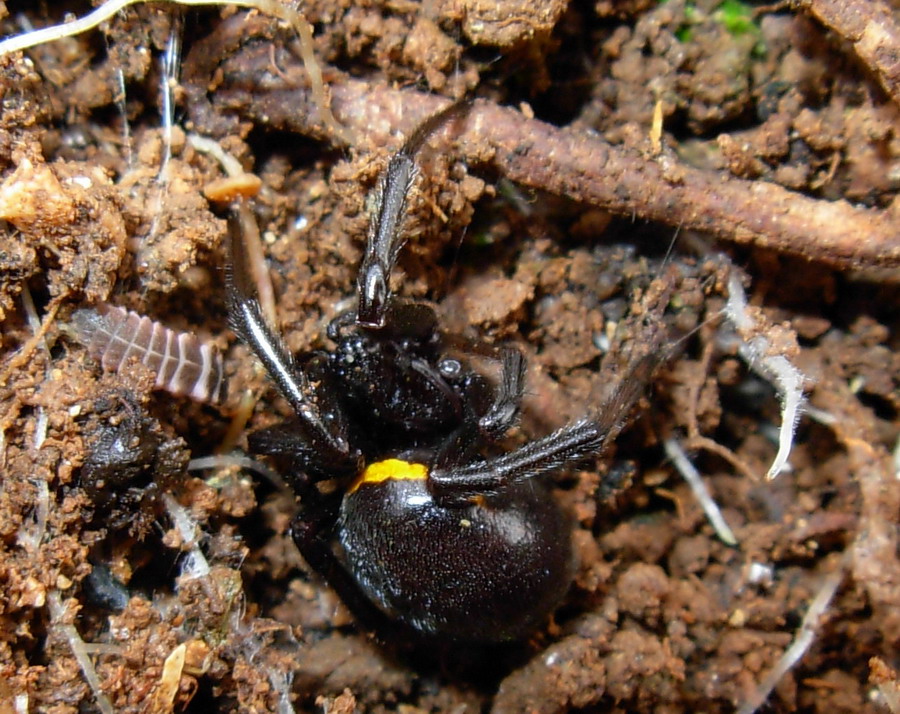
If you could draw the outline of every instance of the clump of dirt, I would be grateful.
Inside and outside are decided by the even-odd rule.
[[[360,138],[347,147],[321,123],[291,29],[256,11],[135,5],[117,14],[103,28],[0,57],[0,606],[0,711],[82,712],[285,711],[744,711],[882,711],[896,703],[900,608],[898,449],[900,421],[896,204],[900,173],[900,119],[886,62],[820,0],[778,5],[721,0],[602,0],[596,3],[345,3],[317,0],[303,6],[335,114]],[[208,187],[227,173],[228,160],[261,180],[248,204],[258,228],[285,344],[293,352],[329,347],[325,326],[350,305],[368,224],[369,196],[389,156],[440,97],[478,96],[467,119],[437,132],[422,151],[393,288],[398,294],[435,303],[445,333],[483,353],[511,341],[529,359],[528,384],[521,423],[507,438],[510,449],[596,411],[664,331],[664,365],[646,386],[622,433],[599,460],[554,477],[555,497],[571,514],[579,566],[567,599],[530,641],[488,650],[437,645],[424,652],[370,638],[296,552],[288,528],[299,505],[271,466],[225,458],[256,429],[285,422],[291,412],[226,326],[225,276],[229,209],[210,201]],[[154,375],[136,360],[106,375],[71,329],[72,312],[104,302],[120,305],[225,348],[229,395],[219,406],[154,391]],[[808,406],[797,427],[786,473],[764,480],[778,449],[783,397],[771,359],[784,356],[802,373]],[[63,9],[8,2],[0,10],[3,34],[63,21]],[[671,448],[684,449],[731,532],[714,525]],[[766,347],[753,361],[734,315],[735,285],[748,294],[746,309]],[[881,44],[900,36],[882,0],[850,0],[861,23],[880,16]],[[175,39],[182,44],[178,75],[167,76],[162,60]],[[172,127],[161,120],[163,83],[175,104]],[[776,669],[795,641],[809,635],[799,659]],[[813,231],[853,225],[845,244]]]

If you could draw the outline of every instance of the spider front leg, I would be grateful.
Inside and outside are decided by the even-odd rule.
[[[297,369],[292,358],[278,338],[264,320],[248,266],[248,258],[239,225],[235,219],[230,224],[230,264],[226,273],[226,285],[229,326],[242,341],[249,345],[260,360],[281,394],[289,403],[297,416],[299,433],[295,443],[304,445],[294,455],[305,466],[331,473],[342,468],[351,469],[355,467],[358,457],[349,445],[346,418],[340,405],[328,388],[328,379],[310,379],[305,371]],[[324,366],[312,369],[324,372]]]
[[[375,196],[375,210],[369,229],[365,254],[359,271],[357,280],[358,302],[356,321],[358,325],[373,328],[383,328],[390,296],[389,281],[391,272],[405,240],[401,227],[406,214],[407,200],[418,172],[415,162],[416,155],[430,135],[448,121],[464,115],[471,108],[472,100],[467,98],[452,104],[428,118],[410,135],[402,147],[394,154],[379,181]]]

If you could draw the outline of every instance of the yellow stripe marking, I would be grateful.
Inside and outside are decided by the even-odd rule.
[[[353,493],[363,484],[372,484],[379,483],[389,480],[425,480],[428,476],[428,470],[426,464],[408,462],[400,459],[387,459],[368,465],[365,469],[349,488],[348,493]]]

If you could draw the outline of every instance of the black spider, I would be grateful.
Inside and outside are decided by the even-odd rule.
[[[234,332],[252,348],[298,417],[293,423],[251,435],[251,450],[289,458],[291,468],[286,478],[300,499],[301,509],[293,524],[293,537],[307,563],[327,581],[362,623],[382,632],[401,626],[426,635],[465,641],[504,641],[524,637],[541,624],[568,590],[574,573],[570,520],[548,492],[543,476],[599,453],[647,382],[642,378],[626,380],[602,411],[510,452],[485,460],[481,449],[501,438],[518,419],[526,363],[512,347],[500,350],[501,376],[496,389],[460,360],[447,357],[435,313],[428,304],[391,298],[387,280],[402,242],[399,229],[415,170],[415,154],[431,130],[469,110],[466,102],[452,105],[421,125],[391,161],[379,186],[378,203],[359,277],[357,310],[338,317],[327,330],[335,349],[306,353],[294,361],[263,320],[238,231],[232,231],[232,262],[228,282],[229,319]],[[316,485],[327,479],[338,485],[326,495]],[[634,369],[649,370],[647,361]]]

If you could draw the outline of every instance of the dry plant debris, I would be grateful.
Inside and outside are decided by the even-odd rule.
[[[885,0],[801,0],[772,4],[734,0],[600,0],[595,3],[457,2],[305,3],[298,14],[278,0],[147,3],[113,0],[69,23],[58,3],[0,3],[0,440],[0,712],[369,711],[896,712],[900,637],[900,481],[900,330],[900,120],[897,13]],[[368,196],[389,153],[422,118],[469,92],[477,98],[465,121],[431,138],[421,150],[422,178],[412,200],[395,289],[437,302],[445,327],[465,344],[517,342],[532,364],[522,425],[510,442],[547,433],[598,404],[624,357],[610,345],[639,350],[641,307],[671,269],[681,284],[667,307],[674,354],[607,458],[557,479],[557,496],[572,514],[579,562],[575,585],[557,615],[533,640],[496,653],[444,651],[405,656],[401,643],[372,643],[301,561],[286,532],[295,505],[276,473],[232,450],[245,431],[281,423],[287,411],[224,326],[224,201],[244,200],[241,220],[259,233],[259,281],[291,351],[323,345],[324,325],[347,305],[364,243]],[[203,333],[222,353],[230,394],[219,407],[153,391],[155,374],[135,360],[106,373],[70,333],[74,313],[105,302],[183,332]],[[757,359],[788,356],[811,418],[790,416],[781,392],[744,362],[725,315],[733,292],[721,251],[747,275],[740,310],[768,340]],[[781,424],[795,425],[788,469],[772,481],[763,478],[781,451]],[[699,475],[709,497],[703,504],[678,472]]]

